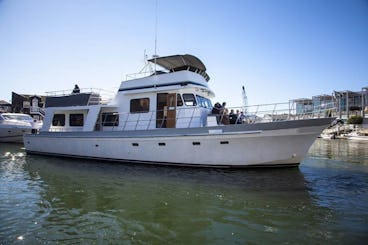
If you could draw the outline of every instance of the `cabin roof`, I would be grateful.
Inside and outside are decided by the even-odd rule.
[[[171,71],[190,70],[198,73],[202,75],[207,81],[209,80],[209,76],[206,72],[206,68],[202,61],[193,55],[186,54],[184,55],[176,55],[161,57],[159,57],[153,58],[147,61],[154,63],[155,63],[168,70]]]
[[[100,104],[101,100],[100,95],[95,93],[75,93],[77,94],[73,94],[61,96],[50,96],[46,97],[45,106],[46,107],[58,107],[75,106],[96,105]]]

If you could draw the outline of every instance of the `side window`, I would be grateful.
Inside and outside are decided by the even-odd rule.
[[[84,124],[84,115],[82,114],[70,114],[69,117],[69,125],[72,126],[83,126]]]
[[[177,94],[177,106],[183,106],[183,101],[180,94]]]
[[[202,96],[196,95],[199,106],[204,107],[205,107],[204,98]]]
[[[200,96],[201,97],[202,105],[204,108],[212,108],[212,105],[211,100],[208,99],[204,97]]]
[[[195,97],[193,94],[183,94],[183,96],[184,102],[186,106],[196,106],[197,104]]]
[[[112,113],[102,113],[102,126],[118,126],[119,124],[119,115],[120,114],[111,112]]]
[[[197,100],[200,106],[206,108],[212,108],[212,105],[210,100],[204,97],[197,95]]]
[[[213,107],[210,99],[206,99],[207,107],[207,108],[211,108],[212,110],[212,106]]]
[[[149,98],[142,98],[140,99],[132,99],[130,102],[130,113],[140,113],[149,112],[149,105],[150,103]]]
[[[54,114],[52,122],[52,126],[65,126],[65,114]]]

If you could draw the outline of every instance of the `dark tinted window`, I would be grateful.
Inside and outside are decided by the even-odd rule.
[[[54,114],[52,122],[53,127],[54,126],[65,126],[65,114]]]
[[[83,126],[84,122],[84,115],[82,114],[70,114],[69,119],[69,125],[72,126]]]
[[[183,96],[184,102],[186,106],[196,106],[197,104],[195,97],[193,94],[183,94]]]
[[[130,102],[130,112],[133,113],[140,113],[149,112],[149,98],[142,98],[138,99],[132,99]]]
[[[119,114],[117,113],[103,113],[102,116],[102,126],[118,126],[119,124]]]
[[[177,94],[177,106],[183,106],[183,101],[180,94]]]

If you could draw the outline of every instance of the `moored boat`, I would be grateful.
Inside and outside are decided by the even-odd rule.
[[[23,143],[23,135],[26,133],[31,133],[33,129],[33,131],[38,130],[41,126],[36,125],[33,119],[30,115],[18,113],[2,113],[0,116],[0,142],[4,142],[11,143],[13,142],[18,143]]]
[[[368,141],[368,136],[362,133],[357,131],[354,131],[350,133],[346,135],[346,136],[348,140],[357,141]]]
[[[159,72],[155,70],[146,76],[122,82],[114,99],[106,105],[95,93],[82,93],[46,98],[46,113],[43,126],[38,134],[25,134],[24,142],[27,153],[36,154],[132,162],[185,166],[222,167],[279,166],[294,166],[299,164],[316,138],[334,118],[311,118],[285,114],[244,115],[236,124],[228,124],[229,120],[223,120],[229,117],[225,108],[213,111],[211,100],[215,95],[208,85],[209,77],[203,63],[193,55],[176,55],[152,59],[148,61],[165,69]]]
[[[320,136],[320,138],[325,139],[335,139],[336,138],[335,134],[321,133]]]

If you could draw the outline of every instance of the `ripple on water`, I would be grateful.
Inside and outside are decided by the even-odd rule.
[[[354,160],[352,164],[338,158],[350,159],[357,157],[349,153],[337,155],[326,153],[332,147],[323,145],[317,148],[317,154],[312,153],[303,163],[300,168],[276,170],[247,170],[243,171],[181,168],[169,168],[135,165],[114,164],[77,160],[18,155],[19,149],[3,151],[0,144],[0,197],[5,202],[0,202],[0,236],[5,244],[20,242],[31,244],[54,243],[102,244],[139,243],[157,243],[220,244],[250,244],[281,243],[301,244],[355,242],[367,235],[367,172]],[[361,155],[362,150],[340,145],[340,149],[353,149]]]

